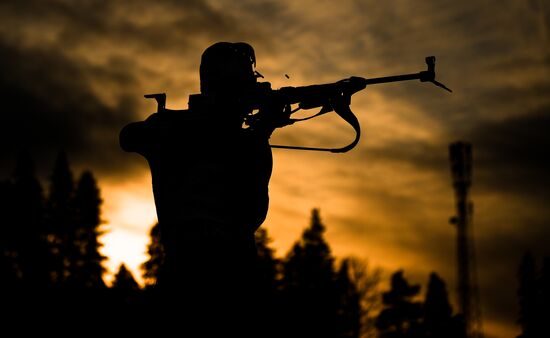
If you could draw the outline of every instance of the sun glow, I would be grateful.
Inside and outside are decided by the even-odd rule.
[[[142,283],[140,266],[147,258],[146,252],[149,241],[149,230],[156,221],[156,212],[152,194],[149,174],[144,173],[139,176],[130,178],[126,181],[120,182],[107,182],[103,186],[104,196],[110,196],[104,201],[103,212],[105,223],[103,228],[106,232],[101,239],[103,243],[102,253],[109,258],[106,265],[108,270],[105,276],[107,282],[110,283],[120,264],[124,263],[131,271],[138,282]]]

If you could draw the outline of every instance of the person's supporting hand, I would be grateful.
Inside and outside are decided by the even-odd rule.
[[[291,109],[290,105],[281,104],[275,103],[267,103],[262,106],[259,110],[257,114],[257,118],[254,124],[253,129],[258,132],[264,133],[269,137],[275,129],[283,127],[288,125],[292,123],[290,117],[291,113]]]
[[[334,111],[342,111],[346,109],[350,106],[351,102],[351,95],[341,94],[343,95],[336,95],[329,98],[329,102],[331,107]]]

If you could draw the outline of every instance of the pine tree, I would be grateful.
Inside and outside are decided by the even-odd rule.
[[[70,232],[73,238],[73,242],[68,244],[72,249],[73,255],[70,260],[69,273],[69,278],[71,286],[79,288],[101,288],[105,286],[102,276],[105,270],[102,264],[106,258],[99,251],[102,245],[98,238],[102,233],[100,229],[101,224],[100,209],[102,201],[97,183],[91,172],[85,171],[81,176],[78,183],[73,202],[74,214],[74,225]]]
[[[313,209],[310,226],[304,230],[301,238],[292,248],[285,260],[284,267],[283,287],[287,302],[290,325],[293,329],[296,336],[336,336],[337,296],[334,283],[335,274],[334,269],[334,260],[329,246],[324,237],[325,227],[320,219],[319,210]]]
[[[422,304],[413,300],[420,292],[420,285],[410,285],[407,280],[403,277],[403,271],[396,271],[391,278],[391,289],[382,295],[384,308],[377,318],[376,325],[380,332],[380,338],[422,337],[422,331],[421,322],[422,316]]]
[[[269,246],[272,240],[271,240],[266,229],[260,228],[255,232],[255,237],[258,259],[257,268],[259,277],[265,289],[264,291],[271,294],[275,293],[277,288],[279,276],[279,260],[275,257],[274,252],[275,250]]]
[[[346,338],[358,338],[360,334],[361,324],[361,302],[358,287],[352,279],[351,273],[350,260],[345,258],[340,265],[340,267],[337,273],[335,282],[338,299],[337,326],[336,330],[339,337]]]
[[[424,325],[427,337],[454,337],[453,329],[452,310],[448,299],[448,295],[444,281],[435,273],[431,273],[429,279],[427,292],[424,304]]]
[[[345,260],[347,264],[348,275],[350,281],[354,286],[359,302],[359,323],[360,327],[359,334],[360,338],[372,338],[377,337],[378,333],[375,326],[375,318],[373,314],[379,311],[381,303],[381,295],[377,288],[380,281],[380,270],[376,269],[370,270],[366,261],[355,257],[347,257]]]
[[[49,284],[49,274],[46,267],[50,252],[46,242],[46,234],[44,220],[44,200],[42,187],[35,175],[34,164],[28,152],[22,151],[18,156],[15,170],[12,176],[13,187],[12,196],[12,207],[10,211],[13,223],[11,225],[17,233],[13,242],[17,247],[13,249],[18,253],[18,264],[20,268],[24,286],[36,288],[45,286]]]
[[[118,271],[115,276],[112,287],[114,289],[120,291],[128,292],[137,291],[140,289],[139,285],[136,281],[131,272],[126,268],[125,264],[121,264]]]
[[[143,278],[147,287],[155,285],[162,268],[165,253],[164,252],[164,248],[161,242],[160,233],[160,227],[158,222],[151,228],[150,235],[150,242],[147,249],[147,252],[150,258],[140,266],[143,272]]]
[[[114,292],[113,296],[115,297],[112,299],[117,301],[119,305],[123,306],[125,311],[128,312],[128,305],[135,304],[140,290],[139,284],[136,281],[132,273],[126,268],[125,264],[121,264],[118,271],[115,276],[111,289]],[[131,313],[135,314],[135,305]]]
[[[17,232],[13,226],[14,221],[13,208],[13,184],[9,181],[2,181],[0,184],[0,213],[2,217],[0,220],[0,284],[7,297],[16,286],[20,285],[22,273],[19,268],[19,261],[15,245],[17,236]]]
[[[52,249],[52,258],[48,265],[52,280],[57,285],[62,285],[67,281],[69,273],[70,261],[73,251],[69,243],[74,243],[74,215],[72,202],[74,190],[73,176],[65,153],[61,152],[57,157],[54,165],[53,172],[50,178],[49,195],[46,203],[48,242]]]
[[[301,238],[293,247],[287,257],[285,264],[285,283],[291,285],[296,285],[308,289],[321,289],[329,287],[332,285],[334,274],[334,259],[332,256],[329,245],[324,238],[325,226],[321,221],[318,209],[313,209],[312,213],[310,226],[304,230]]]
[[[110,292],[111,296],[109,300],[117,313],[113,313],[116,317],[120,318],[112,323],[117,327],[126,329],[129,328],[134,328],[126,334],[138,336],[143,335],[142,327],[133,325],[137,322],[139,323],[149,321],[160,323],[165,323],[169,318],[163,317],[161,314],[169,313],[175,309],[164,309],[165,304],[161,304],[154,302],[146,303],[142,303],[140,298],[141,294],[141,290],[132,273],[126,268],[125,264],[121,264],[115,276]],[[171,336],[175,332],[166,333],[159,330],[160,336]],[[155,330],[163,329],[163,325],[156,325]],[[148,308],[143,307],[148,304]],[[123,312],[123,316],[119,315]]]
[[[282,327],[281,322],[281,314],[280,283],[281,271],[280,260],[275,257],[275,251],[270,245],[271,241],[268,232],[265,228],[259,228],[255,234],[255,240],[257,252],[256,273],[257,282],[256,288],[258,301],[254,303],[259,314],[256,318],[258,328],[266,328],[261,337],[280,337],[286,334],[285,329],[281,331]]]
[[[10,284],[14,287],[35,288],[47,285],[49,275],[46,268],[46,260],[48,256],[48,248],[45,242],[45,235],[43,217],[43,199],[42,188],[35,175],[33,162],[29,154],[25,151],[21,151],[18,155],[16,165],[10,179],[0,184],[0,212],[2,216],[0,247],[0,263],[3,279],[2,283]]]

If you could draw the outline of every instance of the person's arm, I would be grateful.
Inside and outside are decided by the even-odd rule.
[[[289,125],[291,112],[289,106],[270,104],[262,108],[258,113],[260,117],[253,127],[254,131],[259,135],[269,138],[275,129],[283,127]]]

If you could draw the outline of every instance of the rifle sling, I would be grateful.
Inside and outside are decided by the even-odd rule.
[[[301,150],[316,151],[322,151],[336,153],[343,153],[347,152],[355,147],[358,143],[360,139],[361,133],[360,125],[358,120],[354,113],[350,109],[349,105],[342,105],[333,110],[344,120],[353,127],[356,134],[355,139],[351,143],[346,146],[338,148],[327,148],[311,147],[295,146],[275,145],[271,145],[272,148],[283,149]],[[303,121],[319,116],[332,111],[332,109],[328,109],[324,107],[319,113],[312,116],[306,118],[300,119],[292,119],[290,124],[297,122]]]

